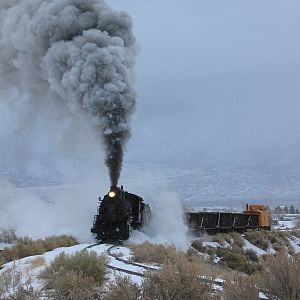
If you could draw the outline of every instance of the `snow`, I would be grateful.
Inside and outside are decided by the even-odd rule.
[[[273,228],[276,229],[291,229],[295,228],[295,224],[294,220],[290,220],[286,221],[287,220],[280,220],[282,221],[278,221],[278,225],[274,225]]]
[[[221,248],[221,245],[217,242],[204,241],[203,244],[203,246],[206,246],[214,248]]]
[[[294,237],[294,236],[290,239],[289,240],[290,244],[292,248],[293,248],[296,253],[300,253],[300,238]]]
[[[9,248],[14,246],[14,244],[4,243],[0,243],[0,251],[4,250],[4,248]]]
[[[93,251],[100,255],[107,254],[109,248],[113,245],[107,244],[80,244],[72,247],[62,247],[45,253],[41,255],[31,256],[3,265],[3,269],[0,270],[0,275],[6,271],[13,270],[22,274],[22,284],[30,284],[34,290],[39,291],[42,287],[42,282],[38,280],[38,274],[48,265],[54,260],[57,255],[63,252],[67,254],[73,254],[79,251],[86,250],[90,252]],[[108,274],[107,276],[109,281],[114,281],[117,276],[128,276],[131,280],[139,285],[142,284],[143,277],[142,277],[146,269],[142,266],[150,266],[154,269],[158,269],[161,267],[148,264],[142,264],[134,265],[119,260],[112,256],[108,256]],[[132,254],[130,248],[118,246],[111,249],[111,254],[116,255],[123,260],[130,261],[132,258]],[[248,241],[249,240],[244,239],[244,250],[253,250],[258,255],[262,255],[268,253],[274,253],[274,249],[270,248],[266,251],[259,248]],[[295,237],[293,236],[289,241],[295,252],[300,253],[300,238]],[[203,245],[215,248],[222,247],[218,242],[203,242]],[[218,279],[218,282],[213,283],[216,285],[215,289],[220,289],[223,282],[223,279]],[[35,266],[33,262],[39,258],[43,258],[42,263]],[[112,269],[117,268],[136,273],[137,274],[128,274],[123,271]],[[260,293],[260,299],[267,299],[263,293]],[[215,262],[219,261],[221,258],[216,257]]]
[[[111,256],[109,258],[109,265],[113,267],[120,268],[130,271],[136,272],[142,274],[144,274],[143,273],[145,269],[141,267],[130,265],[123,262],[119,261],[115,258]],[[100,255],[104,253],[112,246],[107,244],[103,245],[102,244],[91,248],[87,249],[89,251],[93,251]],[[118,252],[122,253],[121,251],[125,248],[120,248],[117,250],[121,250]],[[126,248],[126,252],[128,253],[128,251]]]
[[[263,292],[259,292],[259,300],[268,299],[269,299]]]
[[[98,255],[107,254],[107,250],[113,245],[107,244],[94,245],[92,244],[81,244],[71,247],[62,247],[45,253],[41,255],[37,255],[24,258],[4,264],[2,269],[0,271],[0,276],[6,271],[12,270],[22,274],[22,278],[21,282],[25,285],[28,281],[34,290],[40,290],[42,287],[42,283],[37,277],[40,272],[55,259],[56,256],[63,252],[67,254],[73,254],[79,251],[87,250],[88,252],[95,251]],[[112,256],[108,256],[109,261],[108,266],[108,279],[112,281],[114,280],[116,276],[126,276],[130,277],[132,281],[140,285],[141,285],[143,277],[142,276],[146,269],[141,266],[132,265],[118,260]],[[123,247],[117,247],[111,250],[111,254],[119,254],[122,259],[127,260],[131,258],[131,252],[129,248]],[[41,265],[35,266],[31,263],[39,258],[43,258],[44,262]],[[112,268],[118,268],[137,273],[142,275],[128,274],[124,272],[116,270],[112,270]],[[154,269],[158,269],[160,267],[143,264],[145,266],[150,266]]]
[[[258,247],[249,242],[248,240],[244,239],[244,243],[243,250],[252,250],[258,255],[262,255],[268,253],[265,250],[261,249]]]
[[[120,253],[120,258],[124,259],[125,260],[130,260],[132,257],[132,253],[130,249],[125,247],[116,247],[112,249],[111,253],[114,255],[119,255]]]

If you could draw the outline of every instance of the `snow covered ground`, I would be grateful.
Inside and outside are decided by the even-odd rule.
[[[59,253],[63,252],[67,254],[73,254],[79,251],[87,250],[96,252],[99,255],[106,254],[109,260],[108,267],[108,279],[113,281],[116,276],[129,276],[135,283],[141,284],[142,280],[142,276],[145,271],[145,268],[119,261],[113,257],[108,255],[108,249],[113,245],[107,244],[96,245],[90,244],[81,244],[70,247],[62,247],[45,253],[41,255],[37,255],[28,257],[4,264],[0,271],[0,275],[7,271],[12,271],[21,274],[21,283],[24,285],[29,285],[36,291],[40,290],[42,286],[42,282],[37,278],[39,273],[48,265],[52,262]],[[125,247],[116,247],[112,253],[112,254],[116,254],[125,260],[129,260],[131,256],[131,253],[129,249]],[[130,272],[120,271],[121,269],[128,271]],[[153,268],[158,268],[157,266],[153,266]],[[43,263],[35,263],[38,261]],[[141,276],[133,274],[141,274]]]
[[[267,251],[263,250],[249,242],[248,240],[244,239],[244,244],[243,249],[246,250],[250,250],[254,251],[257,255],[262,255],[267,253]]]
[[[15,245],[7,243],[0,243],[0,251],[1,251],[5,248],[9,248]]]
[[[278,224],[273,226],[274,229],[291,229],[295,228],[296,224],[296,220],[281,220],[277,222],[279,223]]]
[[[118,276],[129,276],[133,282],[141,284],[143,279],[143,275],[146,269],[145,267],[150,267],[154,269],[159,269],[159,266],[151,264],[135,264],[130,261],[132,256],[130,248],[118,246],[113,247],[109,244],[80,244],[75,246],[58,248],[52,251],[47,252],[41,255],[32,256],[17,260],[3,265],[0,271],[0,275],[7,271],[11,271],[15,273],[21,274],[21,283],[25,286],[31,286],[35,291],[39,291],[42,287],[42,283],[38,278],[38,274],[48,265],[52,262],[59,253],[64,252],[67,254],[73,254],[79,251],[87,250],[96,252],[99,255],[105,254],[108,258],[108,280],[113,281]],[[244,238],[243,250],[252,250],[259,256],[268,253],[273,253],[274,249],[269,249],[266,251],[252,244]],[[293,236],[290,240],[290,244],[296,253],[300,253],[300,238]],[[228,247],[228,245],[220,245],[220,243],[209,241],[203,241],[204,246],[215,248],[224,247]],[[216,257],[215,262],[217,263],[221,258]],[[260,298],[264,298],[262,294]]]

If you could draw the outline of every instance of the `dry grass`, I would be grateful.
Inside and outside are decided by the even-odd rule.
[[[31,270],[42,266],[45,265],[45,261],[44,257],[40,256],[39,256],[34,259],[29,261],[30,267]]]
[[[110,282],[107,287],[106,291],[103,292],[104,295],[102,296],[101,300],[133,300],[137,300],[141,299],[142,292],[142,288],[134,282],[128,277],[123,277],[117,276],[114,282]]]
[[[131,245],[128,247],[132,250],[133,254],[132,260],[138,262],[151,263],[155,263],[162,264],[166,261],[172,261],[174,257],[177,253],[178,252],[175,246],[153,244],[147,241],[143,243],[135,245]]]
[[[233,279],[228,280],[227,279],[223,285],[223,289],[220,293],[222,299],[229,300],[256,300],[258,299],[259,291],[255,277],[251,277],[242,275],[238,275],[233,278]]]
[[[11,248],[5,248],[0,254],[0,261],[4,263],[18,259],[23,258],[28,256],[39,255],[59,247],[64,247],[73,246],[79,243],[71,236],[63,235],[61,236],[55,236],[47,237],[43,240],[40,239],[35,241],[29,238],[30,237],[19,238],[15,246]]]

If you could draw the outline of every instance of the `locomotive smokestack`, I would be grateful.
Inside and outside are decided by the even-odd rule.
[[[132,23],[130,18],[126,13],[114,11],[102,0],[16,0],[12,1],[0,1],[0,86],[9,87],[17,87],[31,95],[33,106],[43,100],[47,103],[52,102],[59,106],[64,100],[72,112],[87,114],[92,124],[99,132],[105,147],[105,162],[108,169],[112,186],[117,186],[122,166],[124,148],[130,136],[130,120],[135,109],[136,95],[133,85],[133,74],[134,60],[136,53],[135,39],[132,32]],[[35,105],[40,108],[44,105]]]

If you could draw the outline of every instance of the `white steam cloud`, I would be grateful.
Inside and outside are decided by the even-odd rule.
[[[143,196],[145,201],[150,204],[152,211],[152,216],[149,224],[140,231],[135,231],[127,243],[140,243],[146,241],[158,244],[172,244],[180,248],[187,248],[189,239],[188,234],[188,228],[185,222],[183,206],[176,192],[171,191],[169,182],[160,172],[150,171],[146,172],[144,171],[140,172],[136,171],[135,178],[140,178],[133,181],[132,182],[133,191],[137,190],[143,192]]]
[[[111,185],[117,184],[121,169],[124,146],[130,135],[130,119],[135,107],[135,92],[133,88],[133,69],[136,50],[131,21],[127,14],[113,11],[101,0],[1,0],[0,5],[0,154],[0,227],[16,227],[18,236],[28,235],[34,239],[54,234],[72,234],[82,242],[89,242],[92,238],[90,231],[97,204],[97,197],[107,190],[108,183],[101,167],[101,159],[105,159],[110,173]],[[170,243],[183,247],[185,243],[187,229],[184,223],[182,208],[179,200],[175,194],[170,192],[163,176],[136,168],[124,176],[125,189],[141,196],[152,205],[153,217],[151,222],[144,232],[135,232],[131,241],[141,242],[146,239],[156,243]],[[104,142],[104,153],[95,138],[90,123],[99,131],[99,139]]]
[[[46,104],[65,102],[72,112],[80,113],[84,111],[89,117],[91,121],[99,130],[99,135],[104,142],[106,151],[105,160],[108,167],[112,185],[117,185],[121,170],[124,147],[130,135],[130,120],[135,108],[136,95],[133,85],[133,74],[134,58],[136,53],[135,40],[133,36],[131,19],[126,13],[113,11],[101,0],[21,0],[17,1],[1,1],[0,6],[0,88],[17,87],[23,92],[28,93],[31,100],[30,104],[36,109]]]

